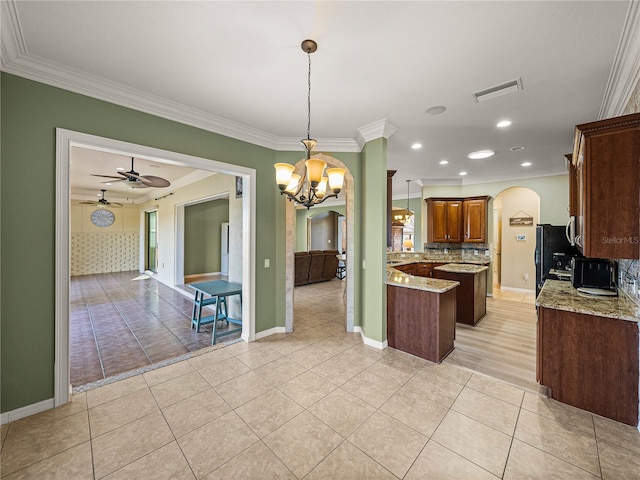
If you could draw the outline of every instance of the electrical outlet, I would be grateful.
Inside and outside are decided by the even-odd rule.
[[[445,248],[444,250],[444,254],[448,254],[448,248]]]
[[[489,256],[490,254],[490,250],[486,249],[488,250],[485,250],[485,256]]]
[[[270,268],[270,259],[264,259],[264,268]]]
[[[475,256],[479,255],[479,251],[478,250],[474,250],[474,254]]]

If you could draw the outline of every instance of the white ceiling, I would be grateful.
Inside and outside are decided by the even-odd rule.
[[[3,1],[2,20],[2,70],[151,112],[163,111],[165,116],[274,148],[284,148],[306,135],[307,59],[299,44],[306,38],[314,38],[320,46],[312,58],[312,137],[319,139],[321,150],[357,150],[356,135],[366,126],[384,120],[398,129],[388,140],[388,168],[398,170],[394,180],[394,195],[405,197],[407,178],[425,184],[450,179],[471,183],[564,173],[564,154],[572,150],[573,125],[598,119],[630,5],[628,1],[372,2],[317,2],[109,1]],[[521,77],[523,91],[477,104],[470,94]],[[486,147],[496,151],[494,158],[470,161],[465,154]],[[436,105],[446,105],[446,112],[435,117],[424,112]],[[514,122],[508,129],[496,129],[495,124],[504,118]],[[141,162],[137,172],[164,177],[170,173],[147,171]],[[422,150],[412,150],[409,145],[416,141],[423,144]],[[411,182],[411,193],[420,191],[419,184]],[[512,146],[525,146],[525,150],[511,152]],[[438,165],[441,159],[450,160],[447,166]],[[469,173],[463,179],[457,175],[463,170]]]

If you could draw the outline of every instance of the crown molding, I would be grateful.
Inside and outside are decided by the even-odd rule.
[[[385,118],[356,129],[356,136],[355,140],[358,144],[361,150],[367,142],[371,141],[378,138],[388,138],[398,131],[398,128],[387,119]]]
[[[623,29],[605,91],[599,114],[597,119],[604,119],[622,115],[629,100],[634,90],[640,81],[640,2],[631,0]]]
[[[289,137],[279,137],[169,100],[55,63],[28,53],[17,11],[15,0],[0,1],[2,25],[0,43],[0,66],[2,71],[69,91],[130,108],[249,143],[278,151],[301,150],[300,140]],[[323,151],[350,152],[360,152],[362,148],[355,139],[328,138],[317,139]]]

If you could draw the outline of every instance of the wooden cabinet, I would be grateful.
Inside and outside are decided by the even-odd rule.
[[[550,389],[551,398],[635,427],[638,421],[638,326],[635,322],[561,310],[539,307],[537,327],[537,381]]]
[[[572,163],[573,154],[568,154],[564,156],[567,160],[567,168],[569,175],[569,200],[568,211],[570,216],[574,216],[578,215],[578,199],[579,183],[578,172],[576,166]]]
[[[438,293],[408,288],[387,285],[387,340],[389,346],[439,364],[454,349],[456,304],[456,287],[443,293]]]
[[[486,315],[486,309],[487,275],[486,270],[478,273],[464,273],[448,272],[440,270],[434,270],[433,275],[436,278],[460,282],[460,284],[456,289],[456,303],[457,307],[456,322],[474,326],[480,319]]]
[[[417,265],[416,263],[411,263],[409,264],[394,266],[394,268],[404,273],[411,275],[416,275],[416,271]]]
[[[463,199],[463,217],[464,221],[463,225],[464,235],[463,242],[474,243],[486,243],[487,227],[487,215],[488,197],[476,197]]]
[[[572,162],[577,190],[575,197],[576,233],[576,243],[586,257],[639,259],[640,253],[640,113],[575,126],[576,132]]]
[[[487,233],[487,216],[488,196],[472,197],[462,199],[444,198],[426,198],[427,208],[428,226],[427,239],[429,243],[459,243],[463,242],[476,243],[486,243]]]
[[[463,234],[463,202],[459,199],[441,199],[430,198],[426,199],[427,205],[428,227],[428,242],[432,243],[445,242],[457,243],[462,242]]]
[[[423,277],[432,278],[434,277],[434,269],[435,267],[443,265],[442,263],[428,263],[422,262],[416,264],[415,275]]]

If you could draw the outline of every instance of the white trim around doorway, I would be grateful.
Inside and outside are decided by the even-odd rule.
[[[54,365],[54,407],[69,403],[71,395],[69,354],[69,291],[70,265],[70,174],[69,158],[71,147],[75,146],[128,156],[132,155],[164,163],[243,177],[243,207],[242,214],[243,234],[242,247],[243,265],[242,269],[243,301],[242,317],[243,323],[242,340],[247,341],[255,341],[255,294],[256,190],[256,171],[251,168],[227,164],[222,162],[154,148],[64,129],[56,128],[56,186],[55,273],[55,342]]]

